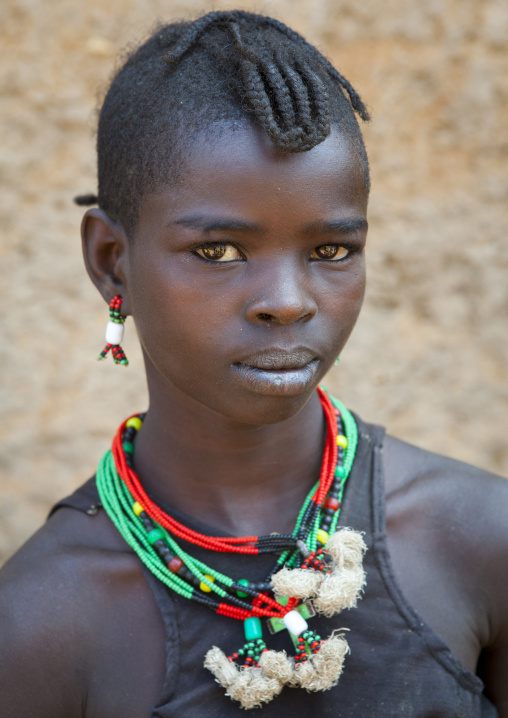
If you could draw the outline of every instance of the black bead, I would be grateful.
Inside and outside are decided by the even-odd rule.
[[[189,569],[184,565],[178,569],[177,574],[178,575],[185,580],[194,584],[195,584],[195,577]]]

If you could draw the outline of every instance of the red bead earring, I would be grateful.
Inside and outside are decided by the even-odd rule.
[[[127,316],[121,314],[121,307],[123,299],[120,295],[116,295],[111,300],[109,306],[109,312],[110,318],[107,325],[105,335],[106,345],[97,358],[101,360],[105,358],[110,350],[112,354],[114,363],[124,365],[128,365],[128,360],[120,344],[123,338],[124,332],[124,324]]]

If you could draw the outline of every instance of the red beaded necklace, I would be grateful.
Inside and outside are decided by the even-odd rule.
[[[118,473],[125,483],[134,499],[142,505],[145,511],[153,520],[176,536],[191,543],[213,551],[249,554],[259,554],[261,545],[263,537],[265,545],[268,539],[272,547],[283,538],[250,536],[244,537],[217,537],[204,535],[182,524],[168,514],[149,498],[133,468],[128,465],[122,442],[126,421],[120,427],[113,441],[112,450]],[[334,478],[334,473],[337,460],[337,428],[336,411],[328,397],[322,389],[318,387],[318,393],[325,416],[327,425],[327,433],[318,488],[313,496],[309,505],[309,510],[314,511],[322,507]]]

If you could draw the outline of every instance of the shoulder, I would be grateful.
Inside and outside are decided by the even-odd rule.
[[[387,500],[395,500],[411,494],[421,502],[421,506],[436,516],[447,515],[449,520],[453,518],[462,523],[474,517],[474,524],[480,529],[490,530],[499,529],[508,529],[508,480],[460,461],[425,450],[390,436],[386,436],[383,449],[383,458]],[[488,515],[490,519],[490,527],[484,519]]]
[[[6,597],[19,591],[29,600],[35,600],[28,589],[37,586],[37,600],[42,601],[47,595],[55,599],[55,594],[69,596],[74,593],[76,601],[84,593],[93,593],[101,581],[101,574],[106,572],[115,576],[135,568],[134,556],[118,534],[103,511],[99,511],[95,516],[89,516],[79,511],[63,507],[54,514],[5,565],[0,573],[0,600],[6,601]]]
[[[159,629],[157,612],[139,562],[115,530],[103,510],[92,516],[70,509],[63,508],[57,511],[45,525],[7,562],[0,574],[0,714],[30,715],[37,704],[37,716],[84,715],[83,707],[90,698],[90,685],[98,683],[96,677],[108,665],[118,662],[118,652],[127,644],[118,637],[135,634],[136,607],[150,616]],[[53,692],[47,689],[48,681],[53,681]]]

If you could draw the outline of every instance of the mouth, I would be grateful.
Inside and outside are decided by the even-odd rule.
[[[320,363],[316,353],[306,348],[296,348],[291,350],[271,349],[250,355],[232,365],[238,377],[245,386],[254,392],[266,395],[281,395],[292,396],[306,391],[314,382]]]

